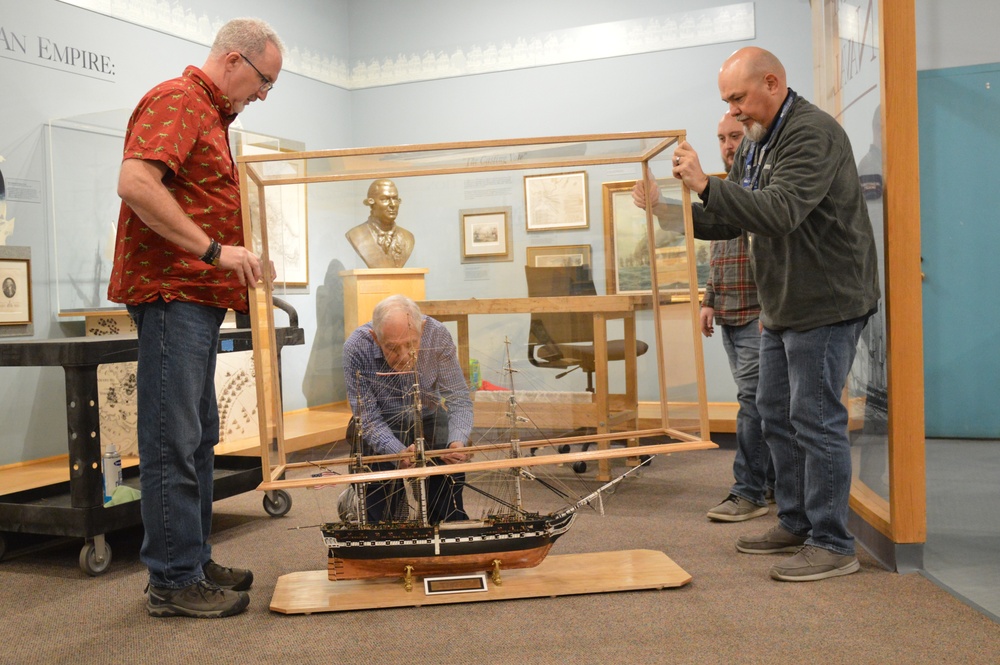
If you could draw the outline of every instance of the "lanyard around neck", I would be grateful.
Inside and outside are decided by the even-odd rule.
[[[781,108],[776,121],[762,142],[752,142],[747,152],[742,182],[742,186],[747,189],[754,190],[759,189],[760,174],[768,151],[777,138],[787,114],[798,95],[789,87],[787,96]]]

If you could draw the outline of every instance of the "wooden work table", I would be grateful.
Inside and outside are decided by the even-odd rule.
[[[605,324],[607,320],[623,319],[626,325],[625,336],[627,347],[631,344],[630,352],[626,353],[627,364],[635,370],[635,310],[652,308],[652,295],[629,295],[534,297],[483,299],[427,300],[418,302],[421,312],[443,322],[456,322],[458,326],[458,348],[460,361],[468,373],[469,362],[468,336],[468,316],[528,313],[592,313],[594,322],[594,341],[597,357],[598,367],[607,363],[606,350],[607,336]],[[669,303],[671,296],[666,295],[662,298]]]
[[[489,314],[576,312],[595,312],[614,313],[631,312],[651,306],[652,298],[648,295],[610,295],[600,296],[589,295],[585,296],[529,297],[484,299],[430,300],[422,301],[418,303],[423,313],[432,317]]]
[[[456,322],[458,327],[457,345],[460,363],[468,377],[469,359],[469,335],[468,316],[528,313],[588,313],[593,314],[597,393],[607,393],[607,341],[606,320],[623,319],[625,323],[626,359],[626,373],[632,377],[626,382],[633,391],[635,387],[635,310],[651,306],[651,295],[611,295],[599,296],[530,297],[488,299],[426,300],[417,303],[422,313],[443,322]]]
[[[593,415],[580,425],[591,426],[599,433],[638,429],[637,364],[635,310],[651,307],[652,300],[650,295],[621,295],[599,296],[582,296],[447,300],[430,300],[418,302],[421,312],[439,321],[457,323],[457,350],[460,364],[468,380],[470,361],[468,320],[470,316],[533,313],[588,313],[592,315],[595,358]],[[607,320],[623,319],[624,325],[625,359],[625,393],[610,394],[607,347]],[[599,480],[610,478],[610,471],[606,459],[600,462]],[[606,441],[599,445],[608,446]]]

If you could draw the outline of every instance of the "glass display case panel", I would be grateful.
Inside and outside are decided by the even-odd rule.
[[[887,349],[886,227],[884,218],[882,105],[885,101],[880,43],[881,35],[882,7],[877,3],[869,3],[862,22],[854,12],[842,12],[836,2],[826,0],[813,7],[816,71],[815,103],[835,117],[847,133],[851,141],[869,217],[872,223],[878,256],[879,281],[884,302],[869,319],[862,333],[847,384],[847,399],[854,479],[852,498],[871,505],[878,513],[889,514],[889,431]],[[840,61],[841,54],[864,52],[872,55],[850,77],[843,79]]]
[[[121,163],[125,129],[130,112],[124,109],[51,120],[46,126],[50,215],[52,227],[52,298],[58,312],[118,307],[107,300],[107,286],[111,271],[120,201],[117,195],[118,174]]]
[[[645,428],[662,431],[668,421],[660,407],[666,386],[677,392],[669,438],[694,441],[708,439],[700,340],[694,334],[698,303],[695,249],[684,229],[670,237],[673,250],[658,275],[651,273],[646,288],[620,294],[608,278],[607,247],[616,233],[602,222],[604,184],[640,179],[643,162],[677,142],[678,133],[664,132],[650,134],[547,139],[508,143],[466,144],[242,156],[244,207],[265,211],[265,221],[250,213],[252,238],[265,238],[259,249],[267,256],[284,240],[286,225],[271,226],[272,195],[283,187],[308,185],[307,204],[311,226],[330,240],[345,294],[333,307],[349,307],[348,280],[360,275],[382,278],[394,272],[419,271],[424,295],[417,298],[424,314],[443,322],[452,333],[462,370],[470,386],[477,430],[504,414],[512,396],[531,413],[523,427],[538,430],[541,436],[607,447]],[[370,269],[343,237],[351,228],[364,223],[369,211],[363,204],[373,180],[390,177],[401,199],[396,224],[412,233],[416,241],[403,269]],[[285,461],[280,442],[281,408],[274,403],[260,410],[275,421],[266,432],[272,478],[280,475]],[[278,282],[269,296],[317,305],[318,295]],[[333,335],[336,348],[356,327],[352,323]],[[272,376],[272,386],[261,391],[280,401],[280,386]],[[263,304],[258,318],[264,332],[269,324]],[[647,270],[655,264],[656,240],[650,253]],[[677,185],[669,193],[688,203]],[[357,317],[356,325],[369,320],[371,310]],[[645,233],[621,241],[637,244]],[[661,294],[662,307],[653,301],[654,290]]]
[[[693,238],[690,192],[672,177],[672,151],[666,151],[647,162],[648,173],[658,183],[660,194],[655,213],[647,216],[649,235],[654,238],[654,248],[649,259],[651,281],[659,295],[656,324],[659,337],[670,342],[664,344],[662,361],[663,401],[665,425],[668,429],[697,434],[708,431],[707,414],[701,406],[707,400],[703,378],[704,364],[700,330],[700,300],[708,277],[709,243]]]
[[[308,258],[308,191],[306,183],[299,182],[292,184],[275,186],[266,199],[269,241],[268,254],[274,265],[274,281],[277,288],[296,287],[306,287],[309,283]],[[304,146],[302,142],[253,133],[243,130],[232,130],[230,134],[233,148],[237,156],[270,155],[303,151]],[[296,169],[305,167],[301,163],[266,162],[261,171],[272,178],[288,175],[300,181],[304,173]],[[255,197],[250,212],[254,219],[253,228],[258,230],[254,237],[254,250],[259,256],[263,249],[259,231],[259,205]]]

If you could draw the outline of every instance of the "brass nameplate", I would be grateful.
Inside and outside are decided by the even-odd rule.
[[[486,573],[455,576],[429,577],[424,578],[425,595],[433,595],[458,593],[482,592],[487,590]]]

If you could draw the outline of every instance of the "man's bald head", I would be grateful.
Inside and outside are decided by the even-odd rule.
[[[754,142],[762,139],[781,106],[787,94],[787,78],[783,65],[770,51],[757,47],[745,47],[732,54],[721,66],[718,81],[721,98],[730,106],[729,114],[743,124],[744,130]]]

